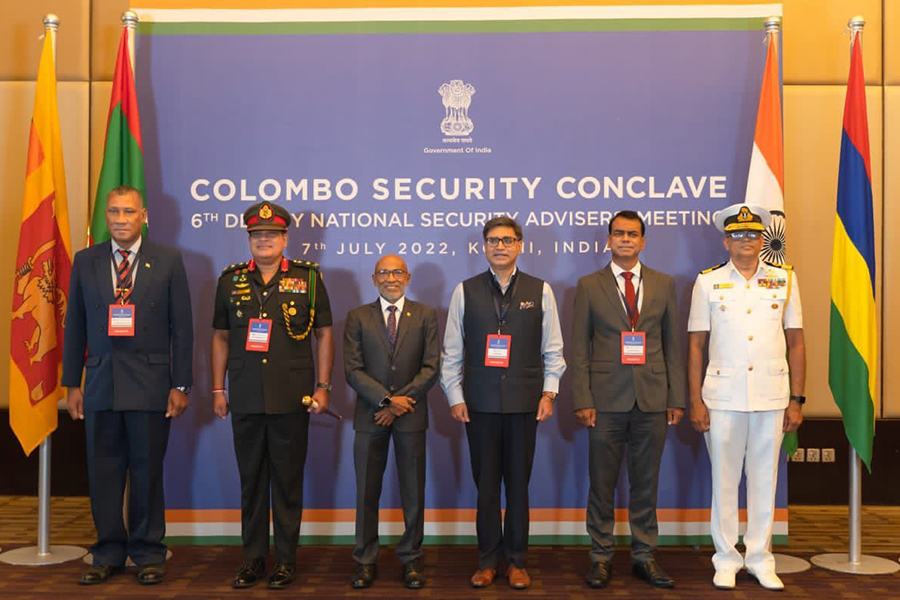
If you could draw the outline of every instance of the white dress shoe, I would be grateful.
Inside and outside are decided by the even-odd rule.
[[[735,588],[735,573],[724,571],[717,571],[713,578],[713,584],[715,588],[729,590]]]
[[[782,581],[773,571],[755,572],[747,569],[751,576],[755,578],[762,587],[771,590],[784,590],[784,585]]]

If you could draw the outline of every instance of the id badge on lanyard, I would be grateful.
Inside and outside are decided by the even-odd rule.
[[[489,334],[487,337],[485,359],[485,366],[492,367],[501,367],[505,368],[509,366],[510,357],[511,339],[511,335]]]
[[[133,337],[135,330],[135,306],[131,304],[113,304],[109,306],[108,335],[112,337]]]
[[[244,350],[256,352],[268,352],[270,342],[273,320],[272,319],[250,318],[246,342]]]
[[[641,365],[646,363],[646,333],[641,331],[623,331],[621,334],[621,363],[629,365]]]

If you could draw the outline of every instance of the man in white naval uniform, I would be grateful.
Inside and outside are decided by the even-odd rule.
[[[767,589],[783,589],[783,584],[775,573],[775,562],[769,548],[772,531],[779,450],[784,432],[795,431],[801,423],[805,372],[805,353],[799,286],[791,267],[760,261],[764,230],[772,216],[764,208],[736,203],[713,216],[716,227],[725,234],[724,243],[731,260],[699,273],[694,286],[688,326],[689,336],[688,372],[691,422],[697,431],[704,431],[712,468],[711,534],[716,550],[712,560],[716,571],[713,586],[723,589],[735,588],[735,574],[743,567]],[[748,525],[744,536],[745,558],[735,548],[738,538],[738,489],[743,466],[746,472]],[[703,376],[703,351],[709,338],[709,363]]]

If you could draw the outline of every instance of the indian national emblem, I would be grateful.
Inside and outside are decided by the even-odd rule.
[[[441,132],[446,135],[467,136],[474,130],[474,124],[467,114],[475,89],[473,85],[465,83],[462,79],[455,79],[440,86],[439,90],[445,110],[445,117],[441,123]]]

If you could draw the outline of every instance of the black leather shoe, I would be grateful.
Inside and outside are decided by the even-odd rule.
[[[652,558],[639,563],[633,563],[633,574],[654,587],[663,588],[673,588],[675,584],[673,579],[666,574],[659,565],[656,560]]]
[[[256,559],[244,561],[234,578],[232,583],[232,587],[238,589],[253,587],[264,575],[265,571],[265,561],[262,557]]]
[[[287,587],[295,580],[295,567],[284,563],[276,563],[275,568],[269,580],[268,585],[269,589],[282,589]]]
[[[95,585],[105,583],[108,578],[113,574],[113,567],[108,565],[93,565],[83,572],[80,577],[79,582],[80,585]]]
[[[410,589],[420,589],[424,587],[426,582],[423,566],[420,559],[415,559],[403,565],[403,575],[405,586]]]
[[[597,589],[607,587],[611,577],[612,569],[611,561],[602,561],[594,562],[586,578],[586,581],[589,587]]]
[[[370,587],[373,583],[377,576],[377,565],[373,564],[358,564],[354,573],[351,579],[351,586],[356,589],[362,589]]]
[[[142,585],[154,585],[162,582],[165,574],[165,570],[163,564],[153,564],[151,565],[144,565],[140,567],[137,573],[138,582]]]

